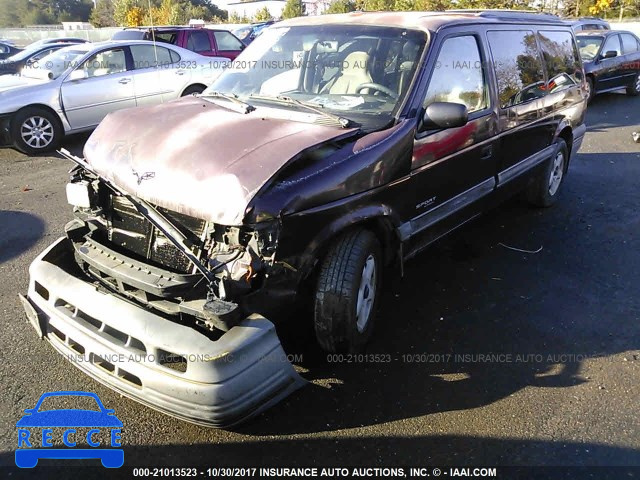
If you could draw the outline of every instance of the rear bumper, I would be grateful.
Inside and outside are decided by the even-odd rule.
[[[39,334],[77,367],[98,381],[131,398],[160,411],[187,421],[208,426],[227,427],[243,422],[283,399],[305,383],[290,364],[277,336],[273,324],[259,315],[252,315],[214,341],[194,328],[173,322],[124,300],[115,295],[101,291],[92,284],[66,271],[63,266],[73,261],[73,249],[68,239],[60,238],[33,261],[29,269],[30,279],[27,298],[20,296],[29,320]]]

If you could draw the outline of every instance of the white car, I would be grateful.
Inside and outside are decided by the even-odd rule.
[[[157,45],[147,41],[111,41],[102,43],[73,45],[59,50],[22,70],[20,76],[10,75],[0,77],[0,145],[12,145],[24,153],[35,154],[53,150],[58,147],[65,135],[90,130],[96,127],[106,115],[117,110],[144,105],[160,104],[183,96],[202,92],[223,70],[229,62],[228,58],[202,56],[188,50],[168,44]]]

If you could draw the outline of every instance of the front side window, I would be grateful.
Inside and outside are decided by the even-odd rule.
[[[578,84],[581,80],[582,73],[581,68],[581,62],[571,34],[565,31],[539,31],[540,43],[548,76],[548,80],[547,91],[551,92],[565,88],[572,85]]]
[[[217,45],[218,50],[225,51],[234,51],[241,50],[243,46],[241,42],[230,33],[221,31],[213,32]]]
[[[196,31],[189,34],[187,45],[187,49],[196,52],[203,52],[211,50],[211,46],[208,32],[202,31]]]
[[[622,56],[622,51],[620,41],[618,35],[612,35],[608,37],[602,50],[603,55],[610,51],[615,51],[617,56]]]
[[[493,58],[493,63],[497,79],[500,104],[503,109],[519,104],[528,102],[541,97],[545,95],[545,87],[544,76],[537,43],[536,36],[533,31],[492,31],[487,33]]]
[[[259,41],[251,43],[231,68],[226,69],[203,94],[203,98],[218,102],[210,92],[232,95],[253,106],[305,111],[301,105],[283,101],[284,97],[350,120],[366,129],[379,128],[389,123],[402,103],[416,74],[426,43],[425,32],[405,28],[362,25],[323,25],[316,26],[272,27],[264,30]]]
[[[583,61],[591,61],[595,59],[601,46],[603,41],[603,37],[597,36],[577,36],[576,38],[579,50],[579,54]]]
[[[131,45],[130,48],[132,55],[135,69],[154,68],[158,66],[158,65],[163,66],[169,65],[173,63],[171,58],[169,49],[162,47],[155,46],[151,44],[149,45]]]
[[[126,59],[124,50],[120,48],[118,49],[107,50],[98,53],[86,61],[83,65],[86,78],[90,78],[103,76],[122,72],[126,71]]]
[[[630,34],[621,34],[621,37],[623,46],[623,50],[625,55],[632,53],[638,52],[638,42],[634,36]]]
[[[481,58],[477,41],[474,36],[462,36],[446,39],[443,43],[435,65],[426,96],[425,107],[434,102],[446,102],[457,103],[465,105],[470,113],[484,109],[488,106],[486,82],[484,77]]]

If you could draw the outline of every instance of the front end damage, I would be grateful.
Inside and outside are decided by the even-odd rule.
[[[259,293],[270,272],[288,268],[275,260],[279,223],[274,221],[249,227],[224,226],[159,207],[130,195],[94,171],[80,159],[68,157],[79,164],[72,170],[66,196],[74,206],[75,218],[65,226],[66,237],[59,239],[31,264],[28,296],[21,298],[29,319],[36,330],[81,370],[117,391],[151,407],[191,422],[210,426],[227,427],[240,423],[276,403],[303,385],[304,381],[289,362],[271,322],[251,309],[249,300]]]

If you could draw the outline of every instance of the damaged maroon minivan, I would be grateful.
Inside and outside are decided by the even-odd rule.
[[[158,106],[137,108],[110,114],[87,141],[83,159],[64,153],[76,164],[66,191],[76,217],[65,226],[66,233],[31,264],[28,297],[21,297],[32,325],[61,352],[83,359],[74,363],[97,380],[149,406],[198,424],[228,426],[243,421],[278,401],[304,383],[287,359],[270,320],[278,319],[276,309],[298,300],[309,305],[319,344],[329,352],[353,352],[362,349],[371,337],[385,266],[399,265],[436,239],[481,213],[496,201],[523,189],[533,205],[548,206],[555,203],[572,154],[578,150],[584,136],[585,80],[571,28],[551,16],[508,12],[450,13],[359,13],[294,19],[269,28],[202,94]]]

